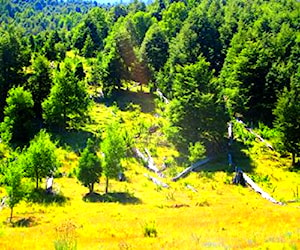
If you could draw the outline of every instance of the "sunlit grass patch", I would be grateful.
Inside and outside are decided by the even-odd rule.
[[[3,207],[0,214],[0,249],[6,249],[130,249],[200,249],[211,248],[215,249],[274,248],[300,248],[299,208],[300,182],[299,173],[287,171],[287,161],[274,153],[259,149],[257,147],[237,145],[235,154],[238,165],[246,172],[265,190],[277,199],[284,201],[295,201],[284,206],[274,205],[249,188],[232,185],[234,170],[227,163],[226,153],[217,157],[197,172],[193,172],[176,182],[171,181],[172,177],[181,172],[188,163],[176,161],[180,153],[164,134],[165,118],[142,112],[140,108],[132,107],[123,111],[113,106],[97,103],[90,110],[91,122],[84,125],[79,132],[66,133],[65,143],[57,150],[62,165],[58,170],[54,180],[54,188],[61,196],[46,196],[42,189],[31,202],[22,202],[16,206],[14,220],[23,223],[24,227],[19,226],[13,227],[5,223],[9,215],[9,208]],[[122,161],[126,181],[111,180],[109,188],[110,193],[105,194],[105,180],[102,176],[99,183],[95,184],[95,194],[87,194],[87,190],[76,178],[74,172],[78,164],[79,151],[85,146],[87,137],[92,136],[100,141],[101,134],[107,124],[114,118],[119,118],[123,126],[133,134],[132,145],[145,153],[145,148],[149,151],[158,169],[167,168],[163,171],[164,177],[160,177],[155,173],[146,169],[141,161],[132,155]],[[145,174],[152,176],[168,184],[170,188],[160,188],[145,176]],[[64,202],[59,202],[56,198],[64,198]],[[0,189],[1,196],[5,196],[4,190]]]

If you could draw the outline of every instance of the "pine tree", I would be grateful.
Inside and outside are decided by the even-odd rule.
[[[292,153],[292,163],[294,166],[296,156],[300,150],[300,66],[298,69],[298,74],[293,77],[291,83],[290,90],[286,87],[283,92],[280,96],[277,103],[276,107],[274,110],[274,114],[276,117],[275,122],[274,122],[277,129],[282,132],[281,139],[285,148],[288,152]]]

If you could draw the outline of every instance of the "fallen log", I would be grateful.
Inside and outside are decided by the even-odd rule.
[[[261,136],[256,133],[250,128],[248,128],[246,127],[247,130],[262,142],[270,149],[273,151],[274,151],[274,149],[271,144],[265,141]]]
[[[282,205],[282,203],[277,201],[267,193],[262,190],[251,178],[244,173],[243,172],[243,177],[248,185],[256,192],[260,194],[263,198],[268,200],[272,202],[273,203],[277,204]]]
[[[7,202],[6,204],[8,197],[6,196],[2,198],[0,205],[0,209],[1,211],[3,207],[4,208],[6,205],[7,207]]]
[[[172,181],[176,181],[181,178],[185,176],[192,171],[201,166],[207,163],[212,159],[208,158],[204,158],[206,159],[197,162],[193,164],[189,167],[187,168],[183,171],[173,178],[172,177]]]
[[[186,187],[194,192],[198,193],[196,192],[199,192],[192,186],[188,184],[187,186],[186,184]]]
[[[166,103],[164,104],[168,104],[169,102],[169,101],[158,88],[156,91],[156,92],[159,97]]]
[[[253,135],[267,146],[270,150],[274,151],[274,149],[270,143],[269,143],[261,137],[261,136],[254,132],[251,128],[247,127],[247,126],[242,120],[236,119],[236,121],[242,124],[243,124],[244,128],[248,131]]]
[[[169,188],[169,185],[159,180],[158,179],[151,176],[147,174],[144,174],[144,176],[148,178],[150,180],[157,185],[165,188]]]
[[[141,158],[143,162],[146,163],[148,162],[148,160],[146,156],[136,148],[133,148],[133,152],[135,153],[136,157],[140,158],[140,160]]]
[[[145,163],[145,167],[159,175],[160,177],[164,177],[162,173],[160,173],[159,169],[155,166],[153,158],[152,158],[148,149],[145,149],[147,156],[146,156],[140,151],[136,148],[134,148],[133,151],[135,152],[136,156],[140,158]]]
[[[148,149],[146,147],[145,149],[146,154],[147,152],[148,159],[147,157],[148,161],[148,168],[157,173],[159,172],[159,169],[155,166],[153,158],[152,158],[150,153]]]

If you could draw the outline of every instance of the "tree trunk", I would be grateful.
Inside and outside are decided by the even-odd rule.
[[[38,189],[39,182],[39,178],[37,173],[36,175],[36,189]]]
[[[13,212],[13,207],[11,207],[10,216],[10,224],[12,222]]]
[[[110,178],[106,177],[106,185],[105,192],[107,195],[108,191],[109,179]]]
[[[92,193],[93,193],[94,189],[94,183],[91,183],[89,186],[89,192]]]
[[[296,155],[295,153],[292,153],[292,165],[294,166],[295,165],[295,161]]]

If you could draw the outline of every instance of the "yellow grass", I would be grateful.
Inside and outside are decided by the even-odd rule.
[[[187,178],[177,183],[171,183],[171,189],[159,189],[142,175],[145,171],[142,167],[136,167],[134,171],[128,171],[129,183],[111,182],[111,191],[118,192],[128,192],[140,200],[140,204],[100,203],[89,203],[82,200],[87,190],[83,187],[73,178],[65,178],[57,179],[55,185],[69,199],[64,206],[53,205],[45,206],[33,204],[22,204],[17,207],[14,219],[16,221],[23,218],[31,219],[32,226],[21,228],[12,228],[4,223],[0,231],[0,249],[53,249],[55,240],[59,239],[58,229],[64,225],[69,234],[75,237],[78,249],[123,249],[127,247],[135,249],[193,249],[209,247],[232,248],[255,248],[261,246],[267,247],[300,246],[299,205],[278,206],[270,203],[248,189],[225,184],[221,181],[227,178],[226,174],[221,172],[216,174],[213,180],[204,177],[200,178],[195,172]],[[157,238],[148,238],[143,235],[145,225],[151,221],[155,222],[158,234]],[[6,208],[1,211],[0,221],[6,221],[10,211]],[[184,186],[187,181],[197,189],[199,193],[193,193]],[[102,193],[104,189],[103,182],[95,188],[97,192]]]
[[[8,208],[3,208],[0,213],[0,249],[54,249],[55,242],[64,241],[76,243],[77,249],[203,249],[207,248],[220,249],[295,249],[300,247],[300,222],[299,203],[292,203],[282,206],[272,204],[248,188],[230,185],[233,175],[222,171],[193,173],[177,182],[172,182],[170,176],[162,180],[170,185],[169,189],[159,188],[144,176],[145,172],[156,178],[154,173],[147,171],[134,157],[123,161],[127,182],[110,181],[110,192],[120,194],[117,202],[85,202],[83,198],[89,190],[84,187],[74,178],[61,177],[55,179],[54,189],[68,199],[63,205],[54,203],[46,205],[23,202],[16,206],[13,220],[16,222],[22,219],[28,222],[27,227],[13,227],[6,222],[10,212]],[[276,199],[286,201],[295,199],[296,187],[300,185],[299,174],[288,172],[286,168],[287,162],[280,159],[277,155],[261,149],[260,145],[247,151],[254,167],[253,176],[269,176],[269,181],[257,183],[273,195]],[[116,111],[122,116],[128,130],[140,130],[136,127],[139,122],[146,121],[146,129],[136,141],[136,145],[141,149],[148,147],[154,156],[155,162],[159,168],[166,158],[176,158],[179,154],[159,130],[152,134],[148,133],[149,124],[161,124],[160,119],[151,114]],[[102,104],[96,104],[91,111],[93,122],[85,126],[85,130],[97,134],[113,116],[113,108],[109,108]],[[77,166],[78,155],[73,152],[60,148],[59,152],[63,165],[60,172],[70,173]],[[158,237],[145,237],[144,232],[146,227],[153,224]],[[97,193],[102,195],[105,188],[104,179],[95,187]],[[187,185],[193,186],[198,192],[188,189]],[[1,189],[1,197],[6,193]],[[179,166],[172,166],[178,169],[183,169]]]

